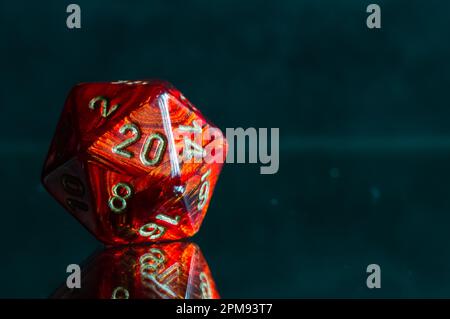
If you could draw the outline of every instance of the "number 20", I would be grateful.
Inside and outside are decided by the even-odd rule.
[[[161,160],[163,156],[166,146],[166,142],[162,134],[157,133],[153,133],[148,135],[144,143],[140,152],[140,160],[143,165],[148,166],[154,166],[158,164]],[[128,158],[133,158],[133,153],[126,148],[136,143],[141,137],[141,133],[139,128],[136,124],[132,123],[128,123],[119,128],[119,133],[124,135],[131,131],[132,136],[119,144],[112,147],[112,152],[116,154]],[[154,143],[157,143],[153,158],[149,159],[149,153]]]

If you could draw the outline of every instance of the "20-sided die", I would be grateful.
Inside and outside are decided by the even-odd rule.
[[[204,117],[180,92],[167,82],[159,81],[119,81],[104,83],[81,83],[72,89],[67,99],[44,165],[42,181],[48,191],[69,211],[100,240],[109,244],[120,244],[174,240],[191,236],[197,232],[208,208],[214,188],[226,156],[227,144],[222,132]]]

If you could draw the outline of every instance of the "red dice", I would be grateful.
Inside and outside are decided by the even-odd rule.
[[[91,298],[98,299],[213,299],[220,298],[208,266],[200,250],[195,244],[189,243],[176,242],[167,244],[141,245],[128,246],[119,248],[110,248],[96,255],[81,271],[81,288],[68,289],[65,282],[51,297],[61,299]]]
[[[191,236],[197,232],[208,208],[214,188],[226,156],[227,144],[222,132],[204,117],[181,93],[168,83],[161,81],[119,81],[107,83],[85,83],[74,86],[67,99],[43,169],[42,180],[47,190],[90,231],[99,239],[108,244],[120,244],[174,240]]]

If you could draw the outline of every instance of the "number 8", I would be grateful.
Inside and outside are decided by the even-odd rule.
[[[112,192],[113,196],[109,199],[108,205],[113,212],[117,214],[121,213],[126,209],[127,205],[126,199],[128,199],[132,194],[132,190],[131,186],[126,183],[120,182],[118,183],[112,187]],[[126,195],[120,195],[120,188],[124,189],[126,191]],[[118,206],[115,204],[119,203],[120,205]]]

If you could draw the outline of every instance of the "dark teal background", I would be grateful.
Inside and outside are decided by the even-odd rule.
[[[450,2],[433,0],[375,1],[382,6],[382,30],[370,30],[365,26],[366,6],[374,1],[343,0],[249,1],[159,1],[76,1],[82,12],[82,30],[66,29],[66,1],[3,1],[0,5],[0,106],[2,117],[0,144],[1,216],[0,297],[47,297],[66,279],[66,265],[81,262],[101,245],[46,193],[40,183],[40,171],[67,93],[78,82],[157,78],[169,80],[220,127],[280,127],[280,171],[275,175],[260,175],[258,164],[228,164],[223,171],[202,228],[193,240],[200,246],[210,265],[222,297],[450,297],[450,126],[449,119],[450,41]],[[382,273],[382,288],[377,291],[366,288],[366,265],[379,263]]]

